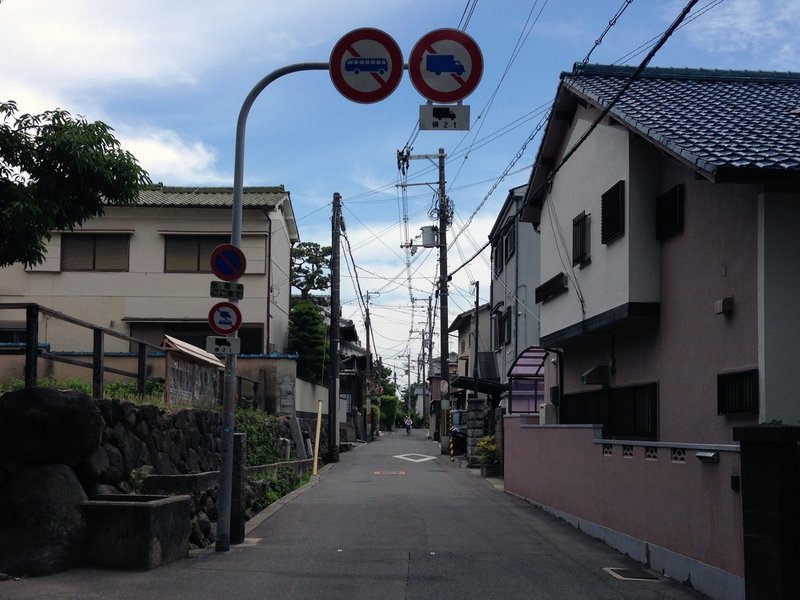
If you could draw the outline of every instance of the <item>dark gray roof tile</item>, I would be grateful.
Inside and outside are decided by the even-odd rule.
[[[756,71],[720,71],[696,69],[675,69],[647,68],[632,84],[611,110],[612,115],[627,126],[712,175],[719,168],[734,168],[785,171],[800,170],[800,73],[780,73]],[[635,68],[598,65],[585,65],[562,75],[563,85],[572,92],[601,107],[606,107],[633,73]]]

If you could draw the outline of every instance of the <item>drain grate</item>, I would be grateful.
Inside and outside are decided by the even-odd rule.
[[[602,569],[619,580],[630,581],[658,581],[659,577],[648,570],[635,568],[613,568],[607,567]]]

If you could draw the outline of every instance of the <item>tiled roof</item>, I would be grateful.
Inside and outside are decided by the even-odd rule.
[[[228,208],[233,206],[233,188],[172,187],[158,186],[148,186],[140,192],[138,206],[217,208]],[[290,196],[281,185],[277,187],[251,187],[243,189],[243,208],[267,208],[274,207]]]
[[[611,110],[610,114],[627,126],[713,178],[739,171],[800,174],[800,73],[651,68],[643,71]],[[636,68],[595,65],[587,65],[562,74],[563,86],[572,93],[605,109]]]

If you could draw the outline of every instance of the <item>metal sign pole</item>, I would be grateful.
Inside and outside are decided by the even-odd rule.
[[[226,357],[223,404],[223,413],[221,437],[221,459],[219,484],[216,552],[230,550],[230,525],[233,461],[233,442],[237,363],[237,355],[231,354]],[[314,62],[289,65],[271,72],[255,85],[244,101],[238,117],[235,144],[234,179],[231,244],[237,247],[241,247],[244,157],[246,121],[250,110],[257,97],[270,83],[283,76],[295,72],[311,70],[329,70],[329,62]]]

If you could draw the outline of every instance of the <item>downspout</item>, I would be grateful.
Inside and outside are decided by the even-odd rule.
[[[272,220],[267,209],[265,213],[268,225],[267,229],[268,233],[267,248],[267,262],[266,266],[267,274],[267,292],[265,332],[265,337],[263,345],[262,352],[268,353],[271,336],[271,314],[272,292],[272,242],[273,238],[272,229]]]

